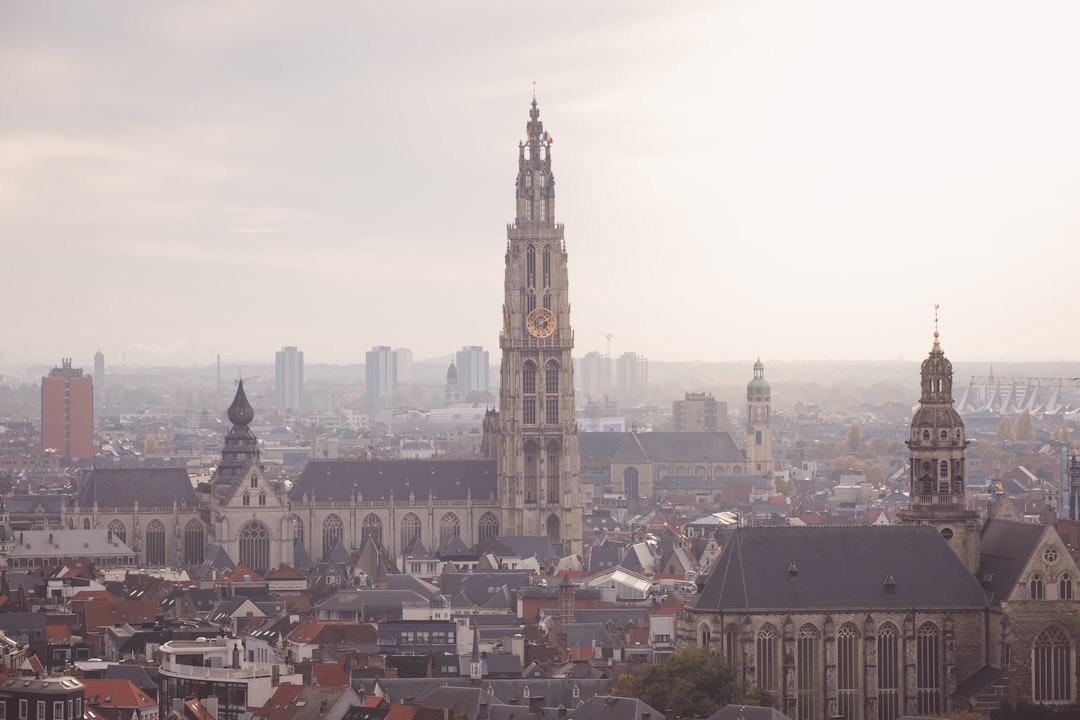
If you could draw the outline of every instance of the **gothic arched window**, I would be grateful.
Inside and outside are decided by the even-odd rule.
[[[559,444],[552,441],[547,448],[546,476],[547,494],[547,502],[550,504],[557,504],[561,501],[560,494],[560,462],[561,452]]]
[[[773,694],[779,690],[779,637],[777,631],[770,625],[764,625],[756,636],[755,645],[757,660],[757,687]]]
[[[249,506],[250,504],[250,498],[249,493],[245,492],[242,497],[242,505],[245,506]]]
[[[708,625],[703,623],[699,628],[700,647],[708,648],[711,640],[711,631]]]
[[[537,369],[535,364],[531,361],[526,361],[523,366],[522,371],[522,391],[524,396],[522,400],[523,416],[522,420],[524,424],[533,425],[537,423],[536,413]]]
[[[344,524],[341,518],[337,515],[332,513],[325,518],[323,525],[323,545],[322,556],[324,560],[328,558],[331,551],[338,542],[342,539],[343,535]]]
[[[110,531],[113,537],[123,543],[126,543],[126,527],[124,523],[118,519],[110,522],[107,529]]]
[[[527,248],[526,266],[527,272],[527,287],[534,288],[536,284],[536,256],[535,247],[530,244]],[[531,199],[526,207],[531,209]],[[527,218],[531,220],[531,212]]]
[[[499,525],[498,520],[494,514],[490,512],[486,512],[480,518],[478,522],[478,540],[483,541],[489,538],[498,536],[499,532]]]
[[[155,518],[147,525],[145,536],[146,540],[145,547],[145,560],[148,565],[164,565],[166,561],[165,540],[165,526],[159,519]]]
[[[546,525],[547,537],[552,543],[556,543],[560,542],[561,534],[560,522],[558,517],[553,514],[547,519]]]
[[[258,502],[259,506],[265,506],[266,504],[266,497],[265,493],[260,493],[259,497],[258,498]]]
[[[640,496],[639,485],[639,471],[634,467],[627,467],[623,473],[624,494],[626,495],[628,502],[635,503],[639,500]]]
[[[378,544],[382,544],[382,532],[383,526],[381,518],[376,513],[370,513],[364,518],[362,529],[362,538],[371,537]]]
[[[927,623],[920,628],[916,635],[916,681],[917,713],[924,716],[935,715],[941,713],[941,671],[940,636],[937,626]]]
[[[401,550],[404,552],[412,543],[416,539],[421,537],[421,522],[418,516],[410,512],[402,519],[400,524],[401,542]]]
[[[1037,600],[1045,599],[1045,584],[1042,576],[1038,574],[1034,574],[1031,578],[1029,585],[1030,595],[1030,599]]]
[[[548,394],[557,394],[559,391],[559,363],[554,360],[550,360],[546,363],[545,370],[545,392]]]
[[[205,553],[205,528],[198,519],[193,518],[185,525],[184,536],[184,555],[186,564],[191,565],[198,565],[203,562]]]
[[[551,251],[550,246],[545,246],[543,254],[543,286],[546,288],[551,286]]]
[[[821,691],[822,687],[821,666],[821,651],[820,634],[814,626],[808,624],[801,626],[796,639],[796,672],[797,720],[818,720],[821,716]]]
[[[461,525],[458,516],[452,512],[448,512],[440,519],[440,545],[444,544],[451,538],[455,536],[460,536],[460,529]]]
[[[537,497],[538,491],[538,477],[539,449],[532,441],[525,443],[524,452],[524,502],[528,504],[534,504],[539,501]]]
[[[254,519],[242,527],[239,536],[239,562],[256,571],[261,572],[270,569],[270,539],[268,529],[260,522]]]
[[[305,526],[301,518],[297,515],[291,515],[290,519],[293,528],[294,542],[298,542],[303,546],[305,542]]]
[[[837,665],[836,669],[838,700],[838,713],[846,718],[858,718],[861,710],[860,687],[861,670],[859,661],[858,642],[858,634],[855,627],[849,623],[843,625],[837,634],[836,650],[837,654]]]
[[[1059,581],[1059,599],[1068,600],[1073,599],[1073,582],[1071,576],[1067,573],[1062,575]]]
[[[878,666],[877,673],[879,720],[894,720],[899,717],[900,703],[900,657],[899,653],[900,641],[900,635],[896,626],[886,622],[878,629]]]
[[[1073,698],[1072,646],[1067,634],[1059,626],[1050,626],[1042,631],[1037,637],[1033,646],[1032,670],[1033,676],[1033,696],[1036,703],[1071,703]]]

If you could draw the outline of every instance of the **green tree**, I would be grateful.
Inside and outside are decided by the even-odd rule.
[[[997,709],[991,712],[990,716],[991,720],[1050,720],[1055,715],[1055,709],[1051,706],[1023,701],[1019,701],[1014,705],[1007,700],[1001,703]]]
[[[741,685],[736,679],[736,671],[718,655],[704,648],[688,648],[674,653],[664,662],[649,666],[644,673],[636,677],[625,675],[619,677],[610,694],[628,697],[636,697],[669,717],[707,717],[726,704],[737,701],[743,704],[754,704],[754,701],[772,700],[771,696],[760,697],[760,693],[746,696]]]
[[[1015,439],[1021,441],[1029,441],[1034,439],[1034,425],[1032,416],[1029,410],[1025,409],[1016,419],[1014,429],[1015,435]]]
[[[844,446],[845,451],[855,453],[859,452],[862,448],[861,431],[861,425],[857,420],[851,422],[845,441]]]

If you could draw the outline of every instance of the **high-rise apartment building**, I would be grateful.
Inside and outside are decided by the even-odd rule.
[[[600,401],[611,393],[611,361],[609,356],[592,350],[580,360],[581,378],[580,389],[585,400]]]
[[[42,450],[55,452],[69,459],[93,458],[93,443],[94,395],[92,377],[83,374],[82,369],[73,368],[71,358],[63,358],[61,367],[54,367],[47,377],[42,377],[41,390],[41,402]]]
[[[644,392],[648,384],[648,362],[644,357],[632,352],[626,352],[616,360],[616,386],[619,399],[624,402],[638,399]]]
[[[97,407],[102,407],[106,402],[105,362],[105,357],[102,351],[98,350],[95,354],[94,359],[94,366],[93,383],[95,391],[95,400]]]
[[[365,399],[368,406],[375,408],[382,408],[389,407],[390,399],[394,386],[394,354],[390,346],[376,346],[365,353]]]
[[[463,397],[467,397],[471,392],[486,393],[490,392],[489,377],[490,361],[488,352],[480,346],[465,346],[456,353],[456,365],[459,388]]]
[[[300,411],[303,405],[303,384],[304,380],[303,361],[303,352],[298,350],[296,346],[286,346],[276,353],[276,369],[275,376],[276,404],[279,410],[295,412]]]
[[[409,385],[413,382],[413,363],[412,350],[405,348],[398,348],[393,351],[393,383],[394,387]]]
[[[716,401],[712,394],[686,392],[683,400],[673,402],[673,428],[675,432],[729,432],[729,427],[727,412],[727,403],[723,401]]]

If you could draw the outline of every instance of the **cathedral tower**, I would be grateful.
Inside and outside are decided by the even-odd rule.
[[[967,443],[963,420],[953,406],[952,387],[953,367],[941,349],[935,318],[934,341],[928,358],[922,363],[920,405],[913,417],[907,444],[910,450],[910,494],[909,507],[898,514],[901,522],[934,525],[973,574],[978,568],[980,521],[976,512],[965,508],[965,485],[966,481],[965,450]]]
[[[487,450],[497,462],[502,535],[546,536],[563,547],[564,555],[582,550],[582,514],[578,441],[574,410],[572,349],[573,344],[568,293],[567,257],[562,226],[554,221],[554,182],[551,165],[552,138],[544,129],[534,97],[526,130],[527,139],[519,144],[519,170],[516,183],[516,217],[509,226],[505,262],[500,400]]]
[[[764,366],[759,358],[753,366],[753,378],[747,385],[746,428],[745,453],[749,464],[749,474],[756,475],[772,474],[771,422],[770,418],[771,404],[771,387],[764,377]]]

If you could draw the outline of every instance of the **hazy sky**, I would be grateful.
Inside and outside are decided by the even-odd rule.
[[[553,135],[558,219],[566,224],[576,354],[603,349],[611,332],[613,355],[632,350],[656,360],[920,359],[932,343],[933,303],[941,303],[942,345],[953,360],[1080,360],[1080,334],[1075,321],[1080,221],[1079,3],[1064,2],[868,2],[864,0],[648,2],[111,2],[73,3],[11,0],[0,5],[0,237],[3,257],[0,345],[3,367],[70,357],[87,368],[99,347],[114,364],[211,364],[215,357],[268,361],[282,345],[299,345],[307,362],[358,363],[373,344],[411,347],[417,359],[446,356],[466,344],[483,344],[497,358],[506,223],[512,219],[516,164],[534,81],[546,129]]]

